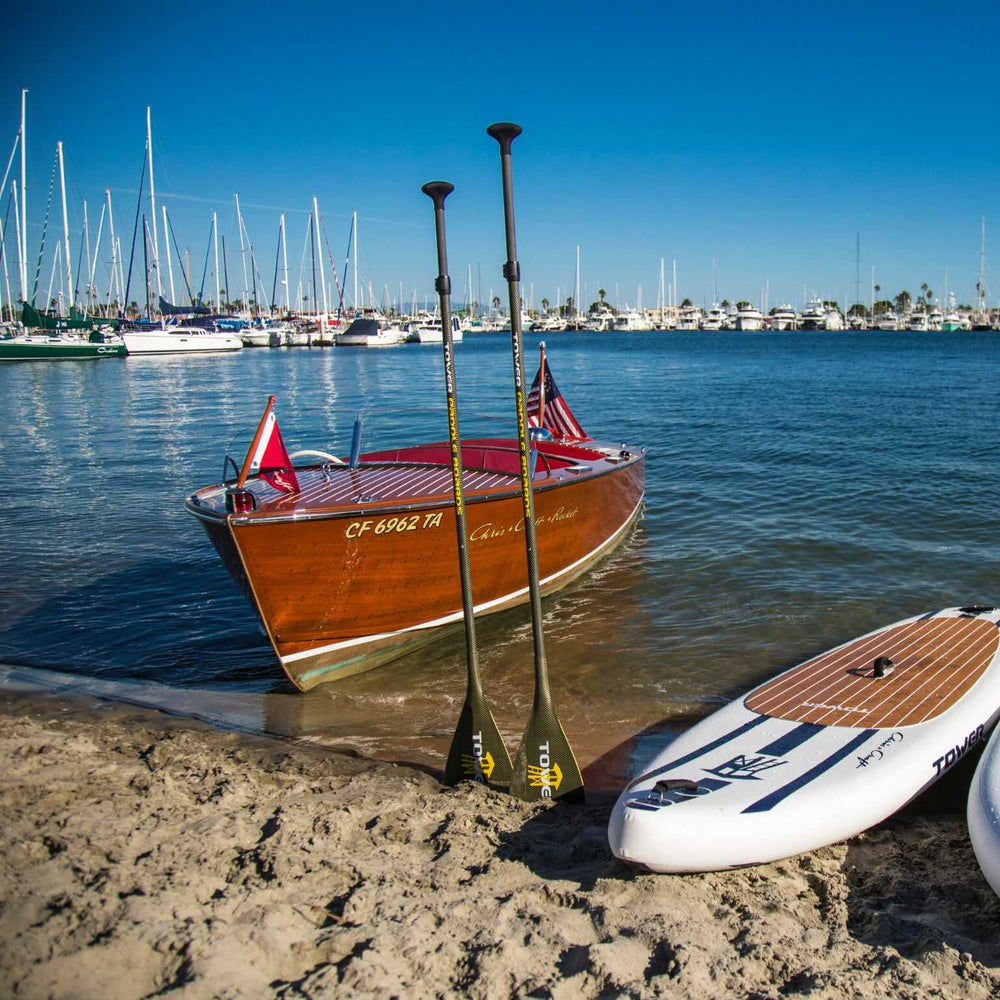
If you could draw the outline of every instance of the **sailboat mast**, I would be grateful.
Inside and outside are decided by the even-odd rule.
[[[226,247],[225,237],[223,234],[222,239],[222,248],[223,252],[222,256],[224,280],[224,284],[227,295],[227,311],[229,310],[230,300],[230,286],[228,276],[228,257]]]
[[[105,192],[109,226],[109,234],[111,246],[111,277],[109,281],[108,296],[108,308],[110,306],[112,291],[118,284],[118,259],[117,246],[114,228],[110,188],[106,188]]]
[[[19,273],[22,280],[22,289],[24,288],[23,282],[25,275],[25,269],[22,254],[23,246],[17,181],[15,178],[12,182],[12,194],[14,203],[15,217],[15,230],[16,242],[18,253]],[[26,301],[24,290],[22,292],[22,303]]]
[[[979,272],[977,309],[980,320],[984,311],[984,301],[985,297],[984,282],[985,237],[985,216],[983,216],[981,222],[981,245],[979,259]]]
[[[665,283],[665,260],[661,256],[660,269],[660,286],[659,290],[660,308],[660,324],[662,329],[664,325],[664,316],[666,292]]]
[[[27,90],[22,88],[21,118],[20,129],[20,164],[21,168],[20,191],[20,233],[21,293],[22,301],[27,301],[27,219],[26,196],[26,100]]]
[[[354,307],[357,311],[358,305],[358,277],[357,232],[358,225],[357,212],[354,210],[352,222],[353,254],[353,285],[354,287],[353,300]]]
[[[314,195],[313,202],[313,217],[316,254],[319,258],[320,278],[322,293],[323,310],[321,331],[325,333],[328,319],[328,303],[324,265],[320,233],[318,201]]]
[[[576,261],[575,282],[574,305],[574,318],[578,318],[581,314],[580,307],[580,246],[576,244]]]
[[[68,219],[66,197],[63,145],[60,140],[57,144],[60,178],[65,253],[64,254],[68,288],[67,293],[69,306],[72,310],[74,303],[74,295],[72,277],[71,254],[69,240]]]
[[[215,265],[215,286],[216,292],[215,296],[216,308],[216,313],[221,313],[220,277],[219,268],[219,255],[218,238],[217,213],[213,210],[213,234]]]
[[[283,261],[283,282],[285,293],[285,306],[286,314],[291,314],[290,301],[290,292],[288,274],[287,251],[287,244],[285,226],[285,217],[283,213],[280,216],[280,226]]]
[[[164,204],[161,208],[163,217],[163,223],[166,255],[167,259],[170,295],[170,301],[172,305],[176,302],[172,266],[172,258],[170,248],[170,233],[166,207]]]
[[[148,246],[149,244],[149,226],[145,214],[143,214],[143,244],[144,266],[146,295],[147,313],[147,319],[151,319],[151,287],[149,273]]]
[[[106,207],[103,203],[99,223],[96,240],[93,249],[93,255],[90,254],[89,239],[88,242],[88,256],[90,260],[88,267],[87,305],[89,310],[92,306],[96,290],[94,283],[96,268],[99,257],[101,240],[103,233],[104,223],[106,215]],[[86,221],[86,211],[85,213],[85,223]]]
[[[237,217],[237,221],[241,250],[241,254],[244,283],[244,291],[243,300],[244,308],[248,310],[249,289],[246,262],[246,254],[242,218],[240,208],[238,193],[234,193],[234,197]]]
[[[156,274],[156,284],[158,297],[162,295],[162,287],[160,275],[157,227],[157,219],[155,201],[155,189],[153,173],[153,159],[151,133],[151,109],[147,105],[147,142],[150,188],[150,197],[152,224],[152,238],[153,268]]]
[[[312,300],[314,313],[318,315],[318,294],[316,272],[316,247],[315,232],[313,224],[313,214],[310,212],[308,223],[308,228],[312,277],[312,287],[313,295]]]

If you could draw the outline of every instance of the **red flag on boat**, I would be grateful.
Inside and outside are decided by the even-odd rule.
[[[527,401],[527,413],[529,425],[536,427],[541,426],[547,428],[557,437],[570,440],[583,441],[591,440],[575,418],[566,401],[559,391],[544,355],[544,342],[541,346],[541,359],[539,369],[532,384]]]
[[[265,411],[247,455],[238,483],[241,487],[250,474],[257,473],[275,489],[286,493],[297,492],[300,488],[294,469],[281,435],[273,409],[276,396],[270,396]]]

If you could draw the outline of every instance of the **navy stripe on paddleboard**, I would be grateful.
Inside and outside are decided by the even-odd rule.
[[[822,725],[807,723],[803,723],[759,750],[760,753],[776,757],[781,757],[798,747],[827,727]]]
[[[828,770],[859,747],[878,731],[870,729],[862,732],[828,757],[795,780],[778,789],[742,810],[743,813],[755,813],[769,810],[799,789],[803,787]]]
[[[627,787],[630,789],[639,783],[645,780],[687,763],[704,755],[751,730],[769,719],[769,717],[760,715],[727,734],[667,764],[646,773],[633,780]]]

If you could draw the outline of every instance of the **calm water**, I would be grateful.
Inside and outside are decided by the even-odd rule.
[[[589,433],[648,447],[646,512],[636,532],[610,560],[544,605],[549,671],[558,712],[582,762],[601,772],[621,770],[635,734],[673,731],[787,665],[882,624],[939,606],[1000,601],[1000,542],[994,433],[1000,336],[987,334],[656,334],[548,336],[549,357],[559,386]],[[214,718],[401,760],[441,762],[466,687],[462,630],[383,669],[302,695],[291,691],[255,621],[182,499],[195,488],[219,480],[227,447],[240,462],[269,392],[278,395],[278,418],[290,450],[308,447],[346,453],[356,409],[366,412],[365,447],[447,438],[440,347],[409,345],[382,351],[331,349],[245,350],[235,357],[125,359],[100,362],[0,366],[0,453],[10,499],[0,529],[0,662],[111,681],[145,682],[128,690]],[[485,619],[478,630],[486,691],[513,751],[530,710],[532,657],[528,608]],[[510,337],[486,334],[457,346],[458,389],[463,433],[513,434]],[[533,375],[537,335],[526,336],[526,355]]]

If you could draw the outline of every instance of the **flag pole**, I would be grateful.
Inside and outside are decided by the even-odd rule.
[[[539,385],[539,404],[538,423],[540,428],[544,427],[545,403],[545,342],[541,341],[539,346],[540,350]]]
[[[266,407],[245,458],[236,486],[237,490],[242,489],[249,474],[251,463],[264,431],[266,422],[273,408],[276,399],[276,395],[269,395]]]

